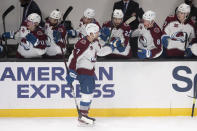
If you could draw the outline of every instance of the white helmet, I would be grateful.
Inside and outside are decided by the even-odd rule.
[[[84,16],[87,18],[94,18],[95,14],[95,10],[91,9],[92,8],[87,8],[84,12]]]
[[[113,13],[113,18],[123,18],[124,15],[121,9],[115,9]]]
[[[196,56],[197,56],[197,43],[193,43],[195,44],[192,44],[191,49],[192,53]]]
[[[188,5],[184,3],[183,3],[178,7],[177,11],[184,13],[190,13],[191,9],[192,8]]]
[[[95,33],[99,32],[99,26],[93,23],[89,23],[88,25],[87,23],[86,30],[87,35],[90,35],[91,33],[95,34]]]
[[[30,14],[27,18],[27,20],[32,22],[34,23],[38,22],[36,23],[40,23],[41,19],[40,15],[37,14],[37,13],[34,13]]]
[[[156,13],[150,10],[148,11],[146,11],[143,15],[143,19],[148,21],[152,21],[155,20],[156,16]]]
[[[53,10],[50,15],[50,19],[51,18],[59,20],[60,19],[62,15],[61,12],[57,9],[55,10]]]

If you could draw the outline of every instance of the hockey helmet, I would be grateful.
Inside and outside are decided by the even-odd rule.
[[[177,10],[178,11],[184,13],[190,13],[191,9],[192,8],[188,5],[184,3],[183,3],[180,5],[179,6]]]
[[[84,16],[87,18],[94,18],[95,14],[95,10],[91,9],[92,8],[87,8],[84,12]]]
[[[88,25],[87,23],[86,30],[87,35],[90,35],[92,33],[95,35],[98,31],[99,33],[99,26],[93,23],[89,23]]]
[[[37,14],[37,13],[34,13],[30,14],[27,18],[27,20],[32,22],[35,23],[40,23],[41,19],[40,15]]]
[[[61,13],[59,10],[60,9],[55,9],[57,10],[53,10],[50,15],[50,18],[57,19],[57,20],[61,19],[62,14]]]
[[[156,16],[156,13],[150,10],[148,11],[146,11],[143,15],[143,19],[148,21],[152,21],[155,20]]]
[[[113,18],[118,18],[122,19],[124,16],[124,15],[121,9],[115,9],[113,13]]]

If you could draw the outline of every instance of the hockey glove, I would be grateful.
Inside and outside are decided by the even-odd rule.
[[[68,37],[69,36],[73,38],[75,38],[77,36],[77,32],[74,30],[67,30]]]
[[[14,32],[5,32],[2,34],[2,38],[3,40],[8,39],[14,39]]]
[[[168,46],[168,42],[169,44],[168,40],[170,39],[170,36],[163,36],[161,40],[162,43],[165,48],[169,47]]]
[[[110,45],[112,49],[113,52],[116,47],[119,52],[123,52],[125,49],[125,48],[122,44],[120,39],[114,39],[110,44]]]
[[[103,27],[100,31],[100,37],[103,41],[107,41],[108,37],[110,37],[110,33],[111,35],[109,28]]]
[[[69,70],[69,72],[66,77],[66,78],[68,85],[71,85],[73,82],[77,77],[77,73],[73,70]]]
[[[33,46],[37,46],[36,42],[39,40],[32,34],[30,32],[27,36],[26,34],[26,40],[32,44]]]
[[[151,51],[147,49],[139,49],[137,53],[139,58],[141,59],[150,58],[152,55]]]
[[[117,44],[117,50],[120,52],[124,52],[126,47],[120,42],[118,43]]]
[[[59,31],[55,30],[53,32],[53,36],[55,43],[59,43],[58,42],[61,38],[61,33]]]

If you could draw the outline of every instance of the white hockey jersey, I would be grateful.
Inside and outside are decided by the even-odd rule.
[[[27,22],[23,22],[23,24],[21,26],[19,31],[17,32],[15,36],[22,39],[21,40],[21,41],[18,46],[17,53],[19,56],[17,57],[29,58],[40,57],[45,54],[46,50],[46,41],[47,37],[42,29],[39,27],[36,28],[35,31],[31,31],[27,29]],[[33,45],[30,41],[29,42],[26,38],[27,35],[31,33],[35,38],[36,36],[36,41]]]
[[[161,37],[162,33],[160,28],[155,22],[153,26],[154,27],[152,27],[148,29],[145,28],[143,23],[140,23],[138,27],[138,29],[137,29],[132,33],[132,37],[138,37],[138,49],[146,49],[152,52],[150,53],[152,54],[151,58],[156,58],[160,56],[162,54],[163,50],[163,46],[161,44]]]
[[[67,36],[66,30],[63,25],[59,25],[54,27],[53,25],[52,27],[49,21],[46,21],[45,26],[45,33],[48,37],[47,41],[45,42],[47,42],[46,55],[51,56],[62,55],[61,48],[63,49],[63,53],[65,54],[66,52],[66,34]],[[54,40],[53,31],[57,31],[61,33],[61,38],[58,42],[57,44]]]
[[[120,39],[122,44],[126,47],[125,50],[126,51],[120,52],[116,49],[113,51],[112,55],[116,57],[116,56],[123,57],[131,57],[132,54],[131,49],[129,42],[129,38],[130,36],[131,30],[130,26],[123,23],[117,27],[114,27],[112,22],[110,21],[108,21],[104,23],[102,27],[102,28],[105,27],[110,29],[111,31],[112,29],[111,33],[111,37],[110,42],[117,38],[119,38]]]
[[[75,45],[74,49],[71,54],[68,61],[69,69],[75,70],[79,75],[82,74],[91,75],[95,75],[94,71],[95,69],[95,63],[97,60],[97,56],[105,56],[111,53],[112,53],[112,51],[111,47],[107,46],[102,47],[98,41],[99,40],[95,40],[95,41],[91,43],[85,36],[84,38],[80,39]]]
[[[185,49],[188,48],[189,44],[192,44],[194,40],[196,37],[196,31],[194,23],[189,19],[184,23],[182,25],[178,19],[176,15],[172,16],[168,16],[165,21],[164,26],[163,24],[162,39],[165,36],[169,36],[170,38],[168,42],[167,51],[167,56],[184,56]]]
[[[87,36],[86,29],[85,29],[87,25],[87,23],[86,25],[83,21],[83,18],[81,18],[80,21],[79,28],[76,30],[78,35],[80,39],[86,36]],[[96,19],[92,19],[94,20],[90,23],[93,23],[99,26],[100,29],[100,25]]]

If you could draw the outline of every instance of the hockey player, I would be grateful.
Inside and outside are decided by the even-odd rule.
[[[79,28],[77,29],[78,35],[81,39],[82,38],[87,35],[86,30],[85,29],[87,24],[92,23],[94,23],[98,25],[100,29],[100,26],[96,19],[94,18],[95,16],[95,10],[91,9],[92,8],[88,8],[84,11],[84,15],[80,20]]]
[[[41,57],[44,53],[45,55],[46,49],[46,41],[47,37],[44,32],[39,26],[40,20],[41,22],[41,17],[37,14],[35,13],[31,13],[27,18],[22,24],[20,28],[20,30],[15,33],[11,32],[7,32],[3,34],[3,37],[6,38],[14,39],[15,38],[21,38],[21,40],[18,46],[17,52],[16,56],[19,58],[30,58]]]
[[[168,16],[163,26],[162,41],[163,46],[166,48],[166,56],[169,57],[178,57],[183,58],[185,55],[185,57],[189,57],[191,54],[189,51],[190,46],[193,44],[196,37],[196,31],[195,26],[191,19],[188,18],[188,16],[190,12],[190,6],[184,3],[179,6],[175,15],[173,16]]]
[[[76,35],[76,31],[72,30],[67,30],[65,29],[64,24],[60,24],[62,15],[61,12],[57,9],[53,11],[52,11],[50,15],[46,20],[45,27],[45,33],[46,33],[48,37],[47,42],[46,56],[50,58],[62,58],[62,54],[61,47],[64,55],[66,52],[66,38],[67,34],[73,37],[77,36]]]
[[[130,58],[132,56],[131,49],[129,42],[129,38],[130,36],[131,30],[130,26],[123,23],[123,15],[124,17],[122,10],[118,9],[115,9],[112,15],[112,20],[104,23],[101,30],[101,34],[100,38],[107,44],[108,44],[113,41],[115,40],[113,39],[119,39],[121,43],[123,46],[123,48],[118,51],[118,48],[116,48],[110,57]]]
[[[66,77],[66,79],[68,83],[68,85],[71,85],[74,80],[76,79],[79,81],[80,85],[81,96],[80,105],[80,112],[83,116],[78,118],[79,122],[85,123],[88,124],[93,124],[81,118],[85,117],[87,120],[94,121],[96,120],[93,118],[88,117],[88,111],[89,111],[93,96],[93,92],[95,88],[95,74],[94,69],[95,71],[95,65],[97,58],[97,56],[104,56],[109,54],[113,52],[114,48],[121,46],[121,45],[118,39],[112,42],[111,42],[110,46],[106,46],[102,47],[97,39],[99,35],[99,26],[93,23],[89,23],[91,24],[87,24],[86,28],[87,36],[79,40],[75,45],[74,49],[71,54],[68,61],[69,69],[69,73]]]
[[[161,48],[163,48],[161,44],[161,37],[162,33],[160,28],[155,22],[156,15],[155,12],[148,10],[150,11],[146,11],[143,15],[143,23],[140,23],[138,29],[137,29],[132,33],[132,37],[138,37],[138,53],[137,53],[139,58],[141,59],[148,58],[155,58],[159,57],[162,53],[163,49]]]

